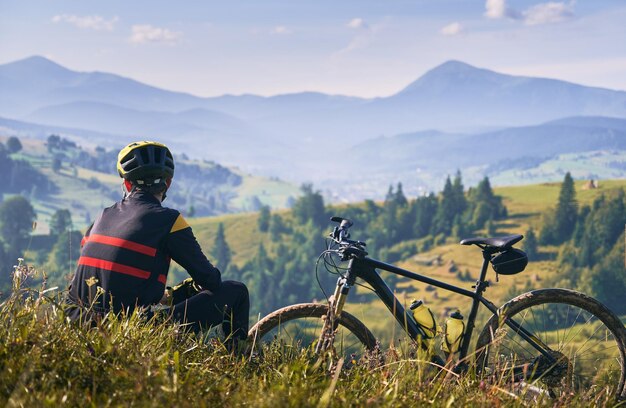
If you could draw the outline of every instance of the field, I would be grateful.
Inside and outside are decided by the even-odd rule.
[[[534,185],[495,188],[493,192],[502,196],[510,217],[497,225],[497,233],[501,235],[518,233],[523,235],[531,226],[538,232],[542,222],[542,215],[556,204],[561,183],[547,183]],[[444,244],[399,263],[400,267],[449,283],[470,289],[473,282],[462,281],[460,272],[469,271],[473,279],[477,278],[482,261],[479,248],[462,246],[450,240]],[[233,253],[233,262],[240,266],[253,257],[261,243],[271,252],[277,243],[270,241],[268,234],[257,231],[257,213],[193,219],[191,224],[203,249],[212,247],[218,223],[224,223],[226,239]],[[525,271],[515,276],[500,276],[498,282],[492,270],[487,274],[491,284],[485,295],[497,305],[532,288],[540,288],[546,277],[555,272],[557,267],[554,261],[558,248],[546,246],[541,247],[541,259],[531,260]],[[438,290],[427,290],[426,285],[403,279],[397,286],[397,297],[407,305],[414,299],[423,299],[440,321],[444,320],[450,310],[460,309],[465,316],[469,313],[470,300],[459,295]],[[370,296],[371,301],[348,303],[347,310],[366,323],[376,336],[387,343],[396,337],[402,337],[401,328],[396,325],[386,308],[381,302]],[[610,194],[613,190],[626,187],[626,180],[601,180],[598,189],[588,190],[583,188],[585,181],[576,181],[576,194],[579,205],[591,204],[598,195],[604,193]],[[441,258],[440,265],[424,266],[421,259]],[[358,239],[359,225],[352,227],[353,238]],[[171,280],[180,279],[183,275],[180,270]],[[488,317],[479,313],[479,323]],[[310,273],[314,273],[314,259],[312,259]],[[251,310],[251,316],[258,316],[258,311]],[[357,289],[357,293],[366,293],[361,289]],[[320,246],[324,240],[320,235]],[[383,271],[383,278],[389,275]],[[288,212],[281,213],[288,217]]]
[[[445,370],[441,372],[433,367],[426,356],[415,350],[382,303],[369,296],[348,303],[347,310],[364,322],[382,343],[383,356],[372,356],[354,361],[330,359],[280,348],[267,349],[261,356],[228,354],[219,339],[188,334],[176,326],[157,323],[145,324],[137,315],[126,321],[106,320],[93,329],[72,326],[64,320],[53,291],[45,295],[35,288],[29,292],[11,297],[0,306],[0,404],[11,406],[56,406],[62,404],[104,406],[134,405],[143,406],[318,406],[474,406],[612,406],[614,402],[603,387],[594,387],[585,392],[553,398],[530,387],[514,387],[503,379],[493,380],[478,375],[472,371],[463,376]],[[275,253],[277,245],[268,234],[258,231],[258,213],[244,213],[189,220],[202,247],[210,253],[219,223],[223,224],[235,265],[240,266],[253,258],[259,245],[263,244],[270,254]],[[481,262],[480,250],[450,241],[397,263],[401,267],[469,289],[472,284],[460,276],[467,270],[476,278]],[[497,225],[498,234],[525,233],[529,226],[540,229],[543,214],[556,204],[560,184],[547,184],[498,188],[494,191],[503,197],[510,216]],[[540,247],[540,259],[532,260],[524,273],[513,276],[500,276],[499,280],[489,271],[490,286],[485,295],[497,304],[529,289],[539,287],[556,268],[555,259],[558,247]],[[440,326],[451,311],[458,309],[467,317],[469,300],[405,280],[396,284],[396,295],[407,305],[415,298],[423,299],[433,312]],[[599,194],[626,187],[625,180],[602,181],[598,190],[583,190],[583,182],[575,183],[579,204],[590,204]],[[542,330],[540,335],[546,341],[567,337],[558,330]],[[574,323],[570,331],[595,334],[593,325]],[[186,276],[180,268],[174,268],[168,282],[173,283]],[[487,317],[483,312],[476,323],[478,333]],[[283,209],[280,214],[289,223],[292,214]],[[440,263],[424,266],[424,261],[439,258]],[[359,225],[354,225],[352,237],[358,239]],[[250,310],[254,320],[258,319],[258,311]],[[573,342],[570,347],[586,346]],[[311,274],[315,260],[311,259]],[[356,293],[365,294],[360,287]]]

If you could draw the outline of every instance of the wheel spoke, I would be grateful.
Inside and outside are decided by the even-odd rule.
[[[328,307],[320,304],[304,304],[284,308],[261,320],[251,331],[252,335],[258,334],[258,344],[262,349],[265,345],[270,348],[274,345],[285,348],[286,355],[295,356],[294,352],[307,348],[318,341],[324,329]],[[337,321],[337,326],[332,341],[328,346],[334,350],[338,357],[347,357],[353,354],[362,356],[368,348],[374,346],[375,342],[369,330],[359,321],[348,313],[344,313]],[[287,353],[290,349],[293,353]]]
[[[487,355],[479,360],[491,368],[486,372],[507,381],[523,381],[526,377],[535,386],[543,389],[549,394],[557,396],[577,392],[588,393],[594,387],[608,387],[615,392],[622,393],[626,368],[622,356],[626,348],[618,334],[624,327],[606,308],[589,298],[568,290],[560,289],[547,289],[533,292],[533,296],[523,297],[507,304],[506,317],[515,321],[522,327],[544,343],[555,362],[549,360],[533,348],[529,350],[529,343],[519,336],[519,330],[504,330],[497,332],[493,339],[484,332],[498,322],[496,317],[492,318],[480,336],[477,348]],[[511,377],[513,367],[518,367],[515,372],[521,374],[525,363],[530,365],[528,369],[537,373],[529,378],[530,372]],[[485,347],[487,342],[494,341],[493,347]],[[597,316],[591,311],[597,311]]]

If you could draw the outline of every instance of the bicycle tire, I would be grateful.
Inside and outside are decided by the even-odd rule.
[[[255,344],[257,349],[276,341],[280,340],[276,334],[276,330],[280,330],[281,326],[286,326],[287,323],[296,321],[301,322],[305,319],[310,319],[313,324],[319,325],[320,331],[328,311],[328,305],[312,303],[305,303],[291,305],[277,310],[269,314],[262,319],[249,330],[249,339]],[[344,311],[338,319],[338,325],[344,328],[357,339],[360,344],[355,347],[355,351],[362,353],[374,351],[376,347],[377,342],[374,336],[368,328],[358,319],[352,315]],[[290,346],[296,348],[298,352],[311,347],[317,339],[319,332],[317,332],[312,335],[304,336],[297,338],[290,336]]]
[[[544,375],[528,381],[528,377],[522,381],[531,382],[554,397],[557,392],[588,392],[591,396],[601,380],[606,382],[607,390],[616,385],[611,391],[618,400],[626,398],[624,386],[626,375],[626,330],[618,317],[600,302],[582,293],[566,289],[540,289],[517,296],[501,307],[497,314],[491,317],[478,337],[476,348],[476,360],[477,368],[480,372],[494,374],[501,379],[505,376],[504,370],[529,362],[530,356],[534,357],[534,367],[537,367],[539,352],[531,348],[529,356],[524,356],[524,346],[517,339],[523,341],[512,329],[501,324],[505,317],[512,317],[515,321],[536,334],[552,351],[562,366],[545,370]],[[560,370],[558,377],[554,373]],[[590,352],[586,356],[583,351]]]

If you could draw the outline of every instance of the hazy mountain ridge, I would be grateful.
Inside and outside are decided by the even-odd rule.
[[[364,167],[364,172],[381,171],[391,182],[398,178],[395,174],[407,171],[441,171],[468,166],[487,168],[510,153],[512,160],[528,157],[532,161],[574,151],[569,137],[575,137],[577,147],[587,140],[585,149],[597,151],[599,144],[621,149],[626,111],[626,92],[588,87],[557,80],[506,75],[457,61],[449,61],[432,69],[394,95],[371,99],[307,92],[267,97],[252,95],[228,95],[206,98],[164,90],[113,74],[74,72],[42,57],[33,57],[0,66],[0,116],[39,124],[30,126],[37,129],[69,129],[75,139],[94,137],[106,147],[118,147],[123,139],[159,139],[195,157],[212,159],[266,175],[276,175],[294,180],[326,180],[346,174],[346,166]],[[430,188],[431,184],[417,177],[414,181]],[[409,135],[423,134],[419,140]]]
[[[600,150],[626,150],[626,119],[595,117],[571,117],[532,126],[511,127],[500,130],[469,135],[465,134],[446,133],[433,130],[401,134],[390,137],[381,137],[363,142],[350,149],[351,155],[358,162],[367,162],[372,159],[371,155],[375,153],[382,159],[392,162],[395,167],[399,161],[409,166],[420,163],[439,168],[448,166],[447,162],[452,162],[459,166],[471,166],[494,163],[503,159],[511,160],[527,157],[551,157],[559,154]],[[446,161],[441,161],[444,156]]]
[[[14,87],[15,92],[5,93],[4,102],[19,101],[19,105],[0,103],[3,115],[19,118],[47,105],[59,105],[72,102],[85,101],[108,103],[132,109],[176,111],[195,108],[201,103],[202,99],[188,94],[164,90],[114,74],[95,72],[84,73],[70,70],[43,57],[36,56],[0,66],[0,89],[4,90],[7,85]]]
[[[358,168],[363,183],[374,183],[392,176],[408,185],[410,193],[417,194],[424,191],[441,189],[446,175],[452,174],[459,168],[470,186],[486,175],[493,179],[495,184],[506,185],[544,181],[561,177],[565,170],[571,168],[576,177],[600,178],[605,177],[626,177],[626,172],[617,168],[611,160],[621,160],[626,154],[626,119],[595,117],[570,117],[534,126],[513,127],[491,132],[472,134],[457,134],[434,131],[416,132],[368,140],[350,149],[346,154],[353,168]],[[567,161],[562,170],[554,167],[560,158]],[[423,190],[410,190],[413,184],[421,185]],[[606,156],[608,160],[597,160],[596,155]],[[549,162],[550,171],[545,170],[543,164]],[[507,171],[506,177],[499,177],[503,171]],[[574,171],[574,167],[580,167],[580,171]],[[519,175],[518,181],[514,177],[515,173]],[[574,158],[578,153],[579,162]]]
[[[239,119],[223,113],[199,108],[195,108],[175,113],[156,111],[136,110],[105,103],[86,101],[78,101],[60,105],[47,106],[39,109],[28,115],[26,119],[33,122],[58,126],[64,123],[74,123],[79,128],[113,133],[130,134],[137,132],[145,134],[158,134],[165,126],[175,130],[178,125],[181,133],[204,130],[208,131],[219,131],[234,134],[240,133],[249,134],[254,132],[250,125]]]

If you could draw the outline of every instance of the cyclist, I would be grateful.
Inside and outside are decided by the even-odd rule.
[[[170,151],[164,144],[148,141],[130,143],[119,152],[117,164],[118,173],[123,180],[123,199],[104,209],[87,231],[81,244],[81,253],[77,269],[69,288],[69,315],[72,320],[87,320],[111,311],[117,314],[123,311],[129,312],[138,307],[148,308],[153,305],[170,300],[173,319],[189,324],[195,331],[222,323],[225,335],[235,343],[248,337],[249,295],[244,283],[222,280],[220,271],[210,263],[203,253],[190,227],[179,211],[161,206],[174,174],[174,161]],[[192,279],[188,279],[173,292],[164,290],[171,258],[186,269]]]

